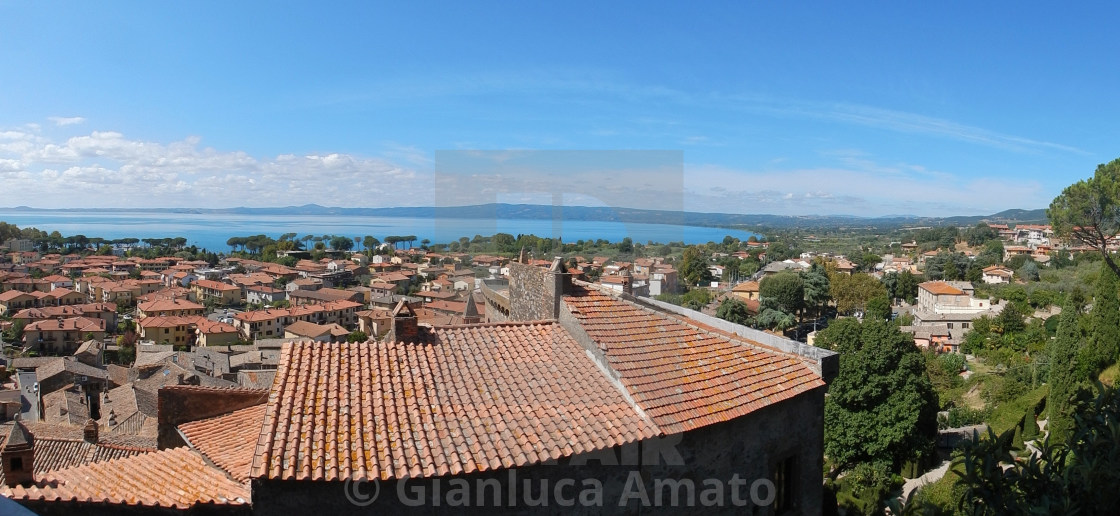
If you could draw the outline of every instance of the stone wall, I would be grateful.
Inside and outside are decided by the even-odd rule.
[[[509,267],[509,290],[510,320],[521,321],[556,319],[559,313],[560,301],[563,291],[563,273],[551,271],[540,267],[514,262],[510,262]]]

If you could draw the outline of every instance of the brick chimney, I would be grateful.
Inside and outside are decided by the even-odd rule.
[[[622,280],[622,290],[624,294],[631,295],[633,294],[632,283],[632,277],[630,272],[629,267],[623,267],[620,271],[620,276]]]
[[[416,342],[419,338],[419,329],[417,317],[414,311],[411,307],[405,300],[401,300],[394,309],[392,313],[392,326],[389,337],[393,342]]]
[[[17,419],[10,428],[4,444],[0,451],[0,456],[5,484],[10,487],[18,485],[28,485],[34,483],[34,437],[21,422]]]
[[[83,440],[86,442],[96,444],[99,440],[99,427],[96,421],[92,419],[89,419],[83,429]]]

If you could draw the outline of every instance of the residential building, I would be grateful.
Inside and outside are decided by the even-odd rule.
[[[193,302],[182,299],[159,299],[140,303],[137,306],[137,314],[140,318],[149,317],[204,315],[205,310],[204,306]]]
[[[241,304],[242,296],[241,288],[235,285],[224,283],[217,281],[204,279],[200,279],[191,284],[191,289],[195,292],[197,300],[203,303],[211,303],[222,306]]]
[[[43,320],[28,324],[24,329],[24,340],[26,345],[41,353],[64,354],[72,354],[81,346],[82,342],[90,338],[99,340],[104,338],[106,334],[105,320],[82,317],[73,317],[65,319]]]
[[[1001,265],[992,265],[994,266],[985,267],[982,271],[982,282],[990,284],[1001,284],[1010,283],[1013,276],[1013,271],[1010,269]]]

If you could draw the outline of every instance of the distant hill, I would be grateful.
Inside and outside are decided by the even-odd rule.
[[[340,207],[326,207],[315,204],[281,207],[243,207],[219,209],[185,208],[144,208],[122,209],[117,208],[45,210],[23,206],[5,209],[11,211],[120,212],[268,215],[319,215],[388,217],[487,219],[491,218],[548,220],[558,216],[565,220],[648,223],[719,227],[766,228],[881,228],[948,225],[969,226],[984,221],[1003,223],[1038,223],[1047,221],[1045,209],[1026,210],[1012,209],[985,216],[924,217],[901,215],[878,217],[866,217],[839,215],[819,216],[798,216],[685,212],[623,208],[573,206],[555,207],[546,205],[492,203],[480,205],[445,207],[344,208]]]

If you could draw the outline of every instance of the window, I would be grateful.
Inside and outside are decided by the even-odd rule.
[[[953,329],[953,324],[955,323],[947,323],[947,328],[949,329]]]
[[[966,322],[965,322],[961,324],[962,329],[968,329],[970,323]]]
[[[782,514],[788,512],[793,508],[796,498],[795,488],[796,468],[796,456],[790,456],[778,462],[774,468],[773,475],[773,479],[775,490],[775,495],[773,504],[774,514]]]
[[[10,463],[10,471],[23,471],[23,466],[22,457],[12,457]]]

